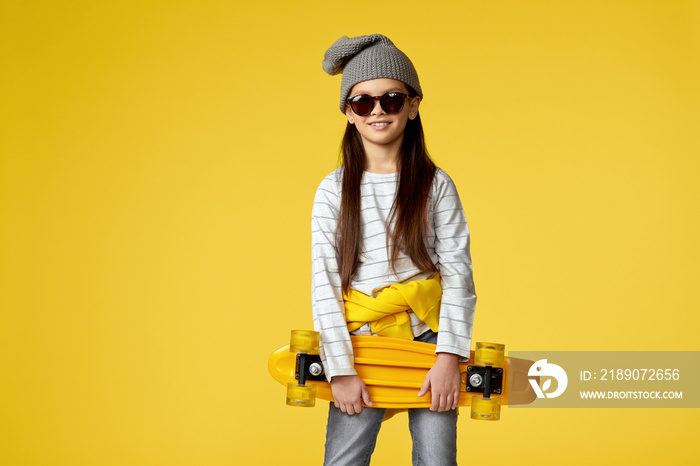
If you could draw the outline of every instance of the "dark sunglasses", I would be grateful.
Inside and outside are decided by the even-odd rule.
[[[373,96],[366,94],[357,95],[349,97],[347,101],[354,113],[359,116],[368,116],[373,110],[375,105],[375,101],[379,100],[381,108],[388,114],[395,114],[400,112],[404,105],[405,100],[408,96],[407,94],[395,92],[389,92],[379,96]]]

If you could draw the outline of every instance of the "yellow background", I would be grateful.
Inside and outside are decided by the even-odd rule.
[[[0,465],[236,465],[321,464],[326,408],[296,409],[284,406],[284,389],[267,375],[266,357],[287,341],[290,328],[310,328],[310,209],[319,180],[335,168],[344,120],[337,107],[340,78],[327,76],[321,69],[322,52],[339,37],[380,32],[389,36],[416,64],[426,96],[421,111],[430,152],[457,184],[470,225],[478,301],[473,340],[500,341],[513,350],[699,350],[700,223],[698,218],[700,161],[700,1],[395,1],[317,2],[224,1],[64,2],[2,1],[0,15]],[[491,457],[489,464],[689,464],[697,461],[698,409],[536,409],[505,409],[499,423],[476,423],[463,413],[459,422],[459,461],[466,465]],[[387,423],[380,434],[374,464],[409,464],[411,447],[405,416]]]

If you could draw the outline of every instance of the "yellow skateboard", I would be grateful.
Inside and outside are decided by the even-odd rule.
[[[374,407],[395,409],[431,407],[430,393],[420,398],[416,396],[436,358],[434,344],[387,337],[363,336],[351,336],[354,353],[355,369],[366,385]],[[500,417],[500,406],[507,404],[528,404],[535,400],[536,395],[527,381],[528,371],[533,361],[505,357],[505,345],[478,342],[467,363],[459,363],[462,374],[462,387],[458,406],[471,406],[471,418],[497,421]],[[326,380],[324,369],[318,354],[319,339],[317,331],[292,330],[290,344],[279,349],[270,356],[268,366],[270,374],[280,383],[287,386],[287,405],[308,407],[315,405],[315,398],[333,401],[330,385]]]

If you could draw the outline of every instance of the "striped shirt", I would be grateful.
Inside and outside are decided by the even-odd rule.
[[[440,272],[443,290],[436,352],[446,352],[469,358],[476,297],[472,275],[469,232],[463,209],[454,183],[446,173],[437,168],[429,198],[429,228],[424,239],[427,251]],[[344,304],[334,244],[341,198],[342,166],[323,179],[316,192],[312,212],[312,306],[314,329],[322,334],[320,351],[328,380],[337,375],[356,375],[353,362],[353,351],[344,315]],[[361,228],[362,236],[360,264],[350,284],[351,288],[375,297],[380,289],[390,284],[430,278],[432,273],[421,272],[404,253],[399,254],[394,273],[390,266],[390,239],[387,234],[387,223],[398,185],[398,173],[380,174],[364,172],[361,184]],[[413,336],[418,336],[430,328],[409,310]],[[352,333],[359,335],[370,335],[369,323]]]

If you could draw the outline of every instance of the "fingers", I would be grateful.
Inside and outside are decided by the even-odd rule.
[[[434,392],[432,394],[432,401],[431,405],[430,410],[433,411],[441,412],[443,410],[441,407],[441,403],[443,407],[444,408],[445,401],[444,396]]]
[[[362,404],[359,399],[358,401],[347,400],[347,402],[334,402],[334,405],[341,410],[341,412],[345,413],[349,415],[353,415],[361,412],[363,408]]]
[[[430,409],[432,411],[442,412],[446,410],[445,408],[447,404],[447,395],[441,395],[433,394],[432,401]]]
[[[345,413],[349,415],[352,415],[359,411],[356,410],[356,405],[348,403],[342,403],[337,406],[341,411],[341,412]],[[361,410],[361,405],[360,407],[360,412]]]
[[[348,403],[340,404],[339,409],[344,413],[350,415],[359,414],[363,409],[362,403],[359,400],[353,403]]]
[[[447,410],[448,408],[448,404],[451,404],[451,394],[447,394],[440,397],[438,412],[443,412]]]
[[[361,399],[357,399],[359,400],[355,402],[356,403],[352,405],[353,413],[358,413],[358,414],[362,412],[363,408],[361,401]]]
[[[359,377],[355,375],[337,376],[332,378],[331,383],[331,387],[333,398],[334,406],[339,409],[344,413],[351,415],[362,412],[363,407],[362,403],[364,399],[368,406],[372,405],[370,398],[365,385]]]
[[[417,396],[420,397],[424,396],[428,391],[429,390],[431,385],[429,376],[428,378],[427,376],[421,387]]]
[[[366,406],[373,406],[369,393],[365,385],[362,388],[362,400]]]
[[[363,401],[365,405],[372,406],[372,403],[370,399],[369,394],[365,388],[362,392],[360,397],[353,399],[349,399],[339,402],[334,400],[334,405],[338,408],[344,413],[346,413],[349,415],[359,414],[363,409]]]
[[[459,391],[452,391],[454,392],[440,394],[436,393],[432,393],[432,397],[430,409],[431,411],[442,412],[455,409],[458,407],[459,399]]]

